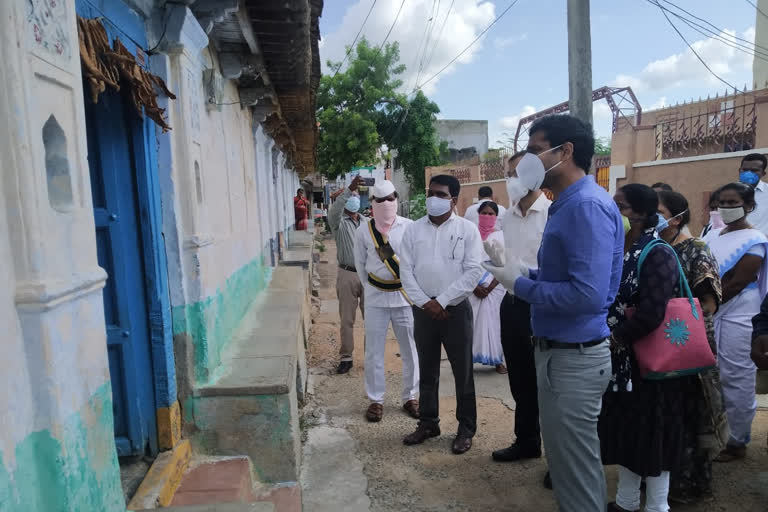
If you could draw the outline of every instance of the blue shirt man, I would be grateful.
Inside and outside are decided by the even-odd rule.
[[[580,343],[606,338],[611,334],[606,322],[608,309],[614,301],[620,282],[622,269],[624,234],[621,217],[613,200],[605,190],[597,184],[592,176],[584,176],[567,188],[550,207],[549,216],[538,255],[539,270],[531,272],[531,278],[522,277],[515,282],[514,294],[531,304],[533,332],[535,336],[566,343]]]
[[[515,168],[521,183],[528,189],[544,188],[552,191],[555,200],[549,209],[549,217],[538,253],[539,269],[531,271],[520,261],[504,261],[499,250],[487,245],[486,250],[495,266],[484,265],[506,288],[531,305],[541,432],[551,474],[551,479],[560,512],[604,512],[606,488],[597,429],[603,394],[608,386],[612,371],[608,339],[607,312],[617,293],[620,282],[623,258],[624,232],[621,216],[611,197],[588,175],[594,150],[594,137],[591,126],[570,115],[554,115],[539,119],[530,127],[527,151]]]

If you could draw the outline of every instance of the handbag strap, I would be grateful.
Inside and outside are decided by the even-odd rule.
[[[652,249],[657,246],[667,247],[675,258],[677,264],[679,276],[679,285],[681,296],[687,297],[691,306],[693,316],[697,321],[699,318],[699,314],[695,304],[693,295],[676,252],[672,246],[660,239],[654,239],[643,248],[637,262],[637,268],[638,280],[641,273],[641,268],[645,260]]]

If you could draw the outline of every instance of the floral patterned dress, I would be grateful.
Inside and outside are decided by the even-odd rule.
[[[641,476],[659,476],[662,471],[673,471],[680,467],[683,460],[685,432],[696,425],[696,394],[699,389],[697,376],[660,380],[642,380],[631,345],[657,328],[663,320],[668,301],[678,295],[679,272],[676,259],[670,249],[660,246],[651,250],[642,268],[642,274],[637,273],[637,263],[643,247],[657,237],[655,230],[650,229],[635,243],[625,255],[622,279],[616,300],[609,312],[608,320],[615,342],[611,348],[614,376],[604,396],[598,427],[603,464],[608,465],[618,464]],[[635,314],[629,319],[626,312],[628,308],[635,308]]]
[[[712,457],[724,444],[727,439],[727,423],[722,397],[719,371],[716,367],[699,375],[699,389],[696,408],[698,413],[696,427],[686,430],[682,466],[671,475],[670,489],[681,498],[694,499],[699,496],[712,493]],[[693,238],[684,241],[674,246],[688,282],[695,295],[710,294],[714,296],[718,305],[721,303],[722,293],[718,264],[706,243],[702,239]],[[714,353],[717,353],[715,337],[713,315],[704,315],[708,341]]]

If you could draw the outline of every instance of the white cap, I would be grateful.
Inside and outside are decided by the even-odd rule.
[[[377,181],[371,190],[371,197],[382,198],[386,197],[395,192],[395,188],[391,181],[387,180],[383,180]]]

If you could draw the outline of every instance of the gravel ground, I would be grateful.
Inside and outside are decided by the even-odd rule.
[[[338,360],[338,315],[335,297],[335,248],[332,240],[326,240],[317,266],[318,296],[314,302],[314,316],[308,356],[313,370],[314,398],[304,411],[306,425],[322,424],[347,430],[356,443],[354,458],[361,461],[368,481],[367,493],[372,511],[556,511],[553,494],[540,485],[546,469],[544,459],[515,464],[497,464],[490,459],[491,451],[509,444],[513,438],[514,404],[509,393],[506,377],[496,374],[493,369],[476,366],[475,375],[478,398],[478,430],[472,450],[461,456],[451,454],[450,445],[456,430],[454,389],[449,365],[443,360],[441,382],[441,436],[414,447],[403,446],[402,437],[414,429],[417,424],[400,409],[399,396],[401,370],[397,344],[391,334],[386,353],[387,389],[384,418],[380,424],[370,424],[362,417],[368,404],[364,393],[362,364],[363,350],[362,320],[358,320],[356,330],[355,366],[348,375],[338,376],[333,373]],[[761,408],[752,429],[754,441],[746,460],[725,465],[715,464],[715,502],[693,506],[674,506],[673,511],[720,512],[724,511],[765,512],[768,508],[768,455],[765,442],[768,431],[768,410]],[[606,469],[610,496],[615,495],[616,467]],[[341,505],[337,510],[361,510]]]

